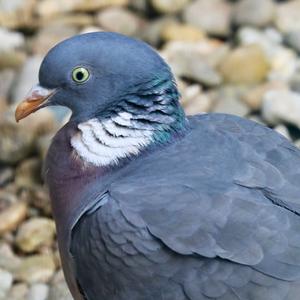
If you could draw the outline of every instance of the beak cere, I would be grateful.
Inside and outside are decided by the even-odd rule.
[[[57,90],[53,89],[48,89],[44,88],[39,85],[35,85],[30,91],[26,98],[17,107],[15,113],[15,118],[17,122],[26,117],[37,110],[42,107],[42,104],[46,102],[55,92]]]

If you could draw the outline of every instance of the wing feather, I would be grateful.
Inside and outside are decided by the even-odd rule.
[[[300,151],[290,144],[286,139],[263,126],[236,117],[223,115],[206,115],[190,119],[191,130],[187,136],[173,144],[135,160],[124,171],[123,175],[108,185],[104,206],[97,205],[97,198],[90,213],[85,214],[74,228],[72,247],[78,271],[77,275],[82,286],[90,289],[90,295],[106,294],[106,286],[97,286],[97,272],[87,258],[78,259],[88,249],[93,252],[96,265],[100,268],[104,264],[110,273],[110,266],[120,267],[120,261],[116,259],[121,257],[125,265],[135,270],[137,276],[143,276],[143,269],[159,275],[159,281],[163,282],[164,278],[171,279],[173,292],[169,294],[149,294],[147,299],[206,300],[210,299],[225,300],[293,300],[298,297],[300,276],[300,173]],[[97,251],[104,251],[105,247],[112,256],[107,256],[105,262],[97,258]],[[93,275],[90,279],[83,275],[84,270],[88,265]],[[93,238],[86,241],[86,234],[91,231]],[[132,288],[131,299],[139,299]],[[158,264],[159,268],[155,269],[153,265]],[[89,285],[90,280],[94,282],[93,286]]]

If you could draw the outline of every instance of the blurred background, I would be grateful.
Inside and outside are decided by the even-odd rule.
[[[62,109],[45,109],[17,124],[14,120],[14,107],[37,81],[37,74],[42,58],[53,45],[66,38],[79,33],[102,30],[115,31],[144,40],[156,48],[171,66],[175,74],[182,97],[182,103],[188,115],[200,112],[226,112],[249,118],[270,126],[300,146],[300,41],[300,1],[244,0],[237,1],[221,0],[0,0],[0,299],[17,300],[71,300],[62,275],[55,237],[55,229],[48,196],[41,177],[42,162],[53,134],[67,120],[69,112]]]

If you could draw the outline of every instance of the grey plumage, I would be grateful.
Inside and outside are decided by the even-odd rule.
[[[71,252],[74,258],[77,279],[85,292],[87,299],[188,299],[192,300],[209,299],[295,300],[300,290],[300,220],[298,207],[300,191],[299,181],[300,170],[294,167],[300,163],[300,151],[275,132],[256,123],[231,116],[208,114],[189,119],[190,131],[181,139],[134,161],[105,187],[106,204],[90,213],[87,209],[72,231]],[[91,182],[99,188],[100,182]]]

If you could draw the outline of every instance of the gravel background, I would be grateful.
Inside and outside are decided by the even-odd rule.
[[[68,111],[60,109],[45,109],[18,124],[14,123],[14,108],[37,80],[37,73],[42,58],[54,44],[77,33],[101,30],[115,31],[145,40],[158,50],[169,63],[177,77],[178,85],[182,95],[182,102],[188,115],[203,112],[226,112],[246,117],[270,126],[300,146],[300,27],[300,1],[244,0],[237,1],[215,0],[22,0],[0,0],[0,299],[17,300],[71,300],[62,275],[55,237],[55,229],[48,196],[41,177],[42,161],[54,132],[67,120]]]

